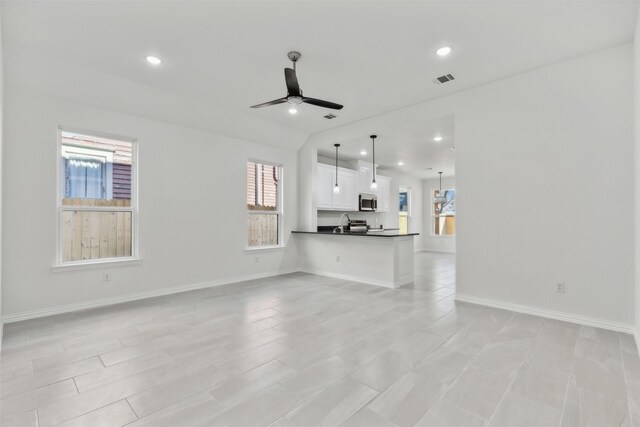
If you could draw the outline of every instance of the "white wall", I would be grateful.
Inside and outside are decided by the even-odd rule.
[[[465,104],[464,113],[456,116],[456,176],[458,195],[457,277],[459,294],[599,319],[616,324],[633,325],[633,234],[629,231],[633,220],[633,92],[633,73],[631,44],[622,46],[557,64],[478,88],[460,95]],[[566,294],[554,292],[555,282],[566,282]],[[492,224],[500,217],[499,227]]]
[[[636,343],[640,349],[640,261],[637,260],[640,255],[640,9],[639,11],[636,26],[634,45],[635,87],[635,184],[635,279],[635,311]]]
[[[2,30],[0,25],[0,350],[2,346],[3,331],[2,312],[2,278],[3,274],[2,265],[2,252],[3,248],[2,241],[3,203],[2,191],[3,187],[3,170],[2,166],[3,162],[4,122],[4,53],[2,38]]]
[[[114,299],[188,285],[229,280],[297,269],[297,251],[289,233],[297,225],[297,152],[225,137],[207,132],[151,120],[50,97],[8,84],[6,91],[4,214],[4,250],[3,316],[10,316],[100,300]],[[56,138],[58,125],[137,138],[139,145],[140,254],[143,259],[142,265],[53,273],[51,268],[56,257]],[[284,229],[288,248],[246,253],[246,162],[249,158],[281,163],[284,167]],[[102,271],[112,271],[112,282],[102,282]]]
[[[298,199],[297,203],[299,218],[298,229],[302,231],[313,231],[317,230],[318,221],[317,214],[316,189],[317,157],[318,159],[317,149],[309,144],[305,144],[298,152]]]
[[[335,141],[354,139],[375,131],[380,134],[386,129],[408,126],[447,114],[455,114],[457,207],[457,268],[458,292],[474,298],[501,302],[602,321],[607,325],[631,327],[634,323],[634,308],[633,209],[633,66],[632,44],[626,44],[548,66],[451,95],[313,135],[307,144],[314,148]],[[553,291],[556,281],[566,282],[566,293],[558,294]],[[502,227],[489,226],[497,215],[502,218]]]
[[[437,236],[433,234],[433,207],[432,200],[434,190],[438,189],[440,184],[439,179],[423,180],[424,199],[424,205],[423,228],[424,232],[423,236],[424,246],[424,250],[439,252],[455,253],[456,247],[456,236]],[[442,189],[456,189],[455,178],[442,178]]]

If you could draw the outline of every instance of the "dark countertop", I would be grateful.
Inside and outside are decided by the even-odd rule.
[[[301,234],[333,235],[334,236],[351,236],[374,237],[398,237],[415,236],[420,234],[418,233],[404,233],[397,230],[389,230],[373,232],[352,232],[346,231],[342,233],[330,231],[292,231],[292,233]]]

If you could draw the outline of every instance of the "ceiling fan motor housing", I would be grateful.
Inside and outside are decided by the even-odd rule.
[[[295,63],[301,57],[301,53],[296,51],[290,51],[287,56],[290,60]]]

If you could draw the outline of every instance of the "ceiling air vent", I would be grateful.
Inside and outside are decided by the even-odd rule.
[[[329,120],[334,119],[338,116],[335,115],[330,113],[331,114],[328,114],[322,117],[324,117],[324,118]]]
[[[433,82],[436,84],[442,84],[451,81],[455,79],[453,75],[451,74],[448,74],[441,76],[434,79]]]

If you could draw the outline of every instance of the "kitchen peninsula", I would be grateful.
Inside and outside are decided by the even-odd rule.
[[[322,227],[317,231],[294,231],[298,246],[302,271],[391,288],[396,288],[412,282],[414,278],[414,237],[419,233],[404,233],[399,230],[371,231],[364,232],[334,231],[332,227]]]

